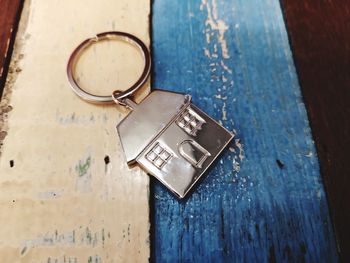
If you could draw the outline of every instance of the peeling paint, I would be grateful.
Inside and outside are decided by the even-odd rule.
[[[106,113],[95,114],[91,112],[89,114],[83,115],[78,114],[74,112],[68,115],[63,115],[60,110],[60,108],[56,109],[55,120],[58,123],[63,125],[78,124],[93,125],[96,123],[102,124],[106,124],[108,121],[108,117]]]
[[[103,246],[106,244],[111,245],[111,238],[110,234],[105,235],[105,229],[103,228],[99,230],[97,229],[94,230],[88,227],[80,227],[80,228],[65,232],[61,233],[57,229],[51,232],[39,235],[32,239],[23,240],[21,243],[22,250],[21,255],[29,248],[33,248],[38,247],[47,246],[68,245],[72,247],[75,246],[91,246],[89,247]]]
[[[223,125],[228,120],[227,111],[227,96],[226,89],[233,87],[234,82],[232,78],[233,71],[226,63],[230,57],[229,51],[225,37],[225,34],[229,27],[224,20],[219,17],[217,0],[201,0],[200,10],[207,13],[207,17],[205,23],[206,29],[202,32],[205,34],[206,46],[204,49],[204,55],[210,59],[209,68],[212,73],[210,81],[213,82],[219,82],[223,84],[217,89],[218,93],[213,96],[221,102],[217,103],[221,106],[221,119],[218,121]],[[241,144],[239,139],[235,139],[235,146],[230,148],[230,151],[235,154],[232,157],[232,166],[234,172],[240,172],[240,164],[244,158],[243,144]],[[215,102],[213,108],[217,108]],[[237,137],[236,130],[234,135]]]
[[[205,7],[208,15],[207,19],[205,23],[205,24],[209,26],[211,30],[206,32],[207,43],[210,44],[211,42],[211,35],[213,35],[213,31],[217,31],[217,40],[221,48],[221,54],[224,59],[228,59],[230,57],[229,54],[225,37],[225,33],[228,29],[229,28],[226,23],[222,20],[218,18],[217,8],[217,4],[216,0],[211,0],[211,4],[206,0],[202,0],[202,3],[200,8],[202,11],[204,6]]]
[[[227,113],[226,108],[226,104],[224,101],[222,108],[222,120],[225,121],[227,120]]]
[[[227,66],[225,64],[223,60],[222,61],[221,59],[220,64],[224,70],[228,72],[230,74],[232,74],[232,70]]]

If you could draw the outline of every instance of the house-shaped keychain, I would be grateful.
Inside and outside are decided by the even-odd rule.
[[[147,172],[155,177],[180,198],[183,198],[225,147],[233,139],[233,134],[220,125],[206,114],[192,104],[190,96],[172,92],[160,90],[155,90],[148,95],[139,105],[128,99],[124,101],[132,110],[128,115],[117,127],[118,132],[120,139],[126,158],[128,164],[132,165],[136,163],[140,166]]]

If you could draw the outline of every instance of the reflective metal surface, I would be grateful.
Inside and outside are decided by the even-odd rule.
[[[156,90],[151,93],[144,101],[137,105],[129,100],[129,107],[134,109],[117,127],[118,132],[125,154],[128,164],[137,163],[147,172],[154,176],[180,198],[184,197],[217,157],[220,153],[233,138],[233,134],[227,130],[199,109],[192,104],[190,96],[171,92]]]
[[[180,113],[183,107],[190,103],[190,96],[176,93],[170,93],[166,91],[159,90],[155,90],[148,95],[139,105],[126,98],[125,102],[129,108],[134,109],[129,115],[118,124],[118,132],[120,139],[128,164],[132,164],[136,162],[137,157],[149,144],[152,141],[157,137],[172,119]]]

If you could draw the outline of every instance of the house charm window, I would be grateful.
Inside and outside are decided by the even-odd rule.
[[[147,160],[149,161],[155,166],[159,169],[163,168],[163,167],[170,159],[172,155],[165,148],[160,145],[160,143],[156,143],[155,145],[146,155]]]
[[[202,126],[205,122],[206,121],[202,118],[189,106],[182,113],[178,118],[176,122],[178,126],[179,126],[189,134],[193,136],[196,136],[198,131],[202,129]]]

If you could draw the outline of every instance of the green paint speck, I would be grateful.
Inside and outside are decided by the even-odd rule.
[[[85,162],[79,161],[78,166],[77,164],[75,168],[77,173],[78,173],[79,177],[86,175],[89,168],[90,168],[91,162],[91,157],[89,156],[86,160]]]

